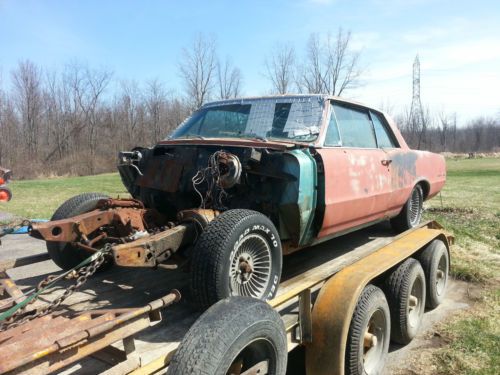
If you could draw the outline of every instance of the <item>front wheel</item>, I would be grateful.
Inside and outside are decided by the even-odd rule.
[[[227,211],[216,218],[207,226],[197,242],[193,251],[192,262],[192,293],[195,301],[201,309],[205,309],[220,300],[232,296],[246,296],[264,300],[272,299],[276,294],[281,275],[282,261],[282,251],[279,236],[273,223],[265,216],[257,212],[249,210],[236,209]]]

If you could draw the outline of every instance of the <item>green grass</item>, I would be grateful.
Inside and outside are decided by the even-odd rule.
[[[447,182],[439,197],[439,195],[426,204],[427,210],[424,218],[438,220],[446,229],[454,234],[456,238],[456,244],[452,251],[452,272],[455,277],[468,281],[476,281],[485,282],[499,275],[500,269],[500,158],[486,158],[482,159],[469,159],[447,160],[448,173]]]
[[[9,186],[13,193],[13,198],[10,202],[4,203],[0,203],[0,211],[7,212],[22,218],[36,219],[47,219],[51,217],[54,212],[64,201],[73,196],[85,192],[101,192],[114,197],[119,196],[129,196],[122,184],[119,175],[116,173],[91,176],[77,177],[68,177],[44,179],[33,180],[13,181]]]
[[[434,358],[441,374],[493,375],[497,375],[500,368],[500,310],[499,305],[500,293],[498,289],[494,291],[485,293],[484,300],[473,309],[445,324],[440,334],[448,344],[435,352]]]
[[[426,204],[429,209],[425,213],[426,219],[436,219],[449,231],[455,235],[456,243],[452,248],[452,274],[457,278],[472,282],[480,283],[483,291],[483,300],[467,311],[443,325],[440,334],[448,345],[436,350],[432,357],[437,366],[439,374],[496,375],[500,366],[500,291],[499,287],[500,265],[500,158],[484,158],[482,159],[447,159],[448,174],[447,183],[441,194]]]

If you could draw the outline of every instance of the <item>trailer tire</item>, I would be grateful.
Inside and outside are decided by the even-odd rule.
[[[425,275],[421,265],[416,259],[409,258],[397,267],[387,278],[385,282],[385,289],[390,309],[391,317],[391,340],[399,344],[406,345],[416,336],[420,327],[425,309],[426,291]]]
[[[2,186],[4,187],[0,187],[0,202],[9,202],[12,198],[12,192],[8,187]]]
[[[55,212],[50,221],[64,219],[85,213],[95,209],[98,201],[102,199],[106,199],[110,197],[100,193],[82,193],[84,194],[77,195],[64,202]],[[76,266],[83,260],[89,256],[86,252],[73,246],[68,243],[61,242],[47,241],[46,244],[47,250],[54,263],[64,270],[68,270]],[[112,262],[106,261],[101,268],[109,266]]]
[[[382,374],[389,349],[390,333],[390,313],[388,304],[382,289],[370,284],[365,287],[358,300],[351,321],[347,338],[345,360],[346,366],[345,371],[346,375]],[[369,344],[373,346],[365,351]]]
[[[444,299],[445,294],[448,281],[450,263],[448,250],[445,244],[442,240],[436,239],[429,244],[422,252],[419,257],[420,262],[424,271],[427,286],[426,291],[427,295],[426,300],[426,308],[433,309],[440,305]]]
[[[282,263],[282,252],[281,243],[276,228],[268,218],[260,213],[250,210],[236,209],[226,211],[210,222],[202,233],[193,250],[191,266],[191,287],[193,299],[199,308],[205,309],[220,300],[232,296],[241,295],[264,300],[272,299],[276,294],[281,275]],[[260,270],[256,273],[257,263]]]
[[[424,196],[422,187],[418,184],[413,188],[409,198],[398,215],[390,220],[391,226],[396,232],[400,233],[415,227],[420,223],[423,211],[423,204]]]
[[[247,297],[232,297],[220,301],[211,307],[197,320],[184,337],[168,368],[167,375],[204,375],[208,374],[225,375],[236,364],[242,364],[237,368],[243,372],[263,361],[268,360],[268,371],[263,373],[282,375],[286,374],[287,352],[287,342],[284,325],[279,314],[266,303],[262,301]]]

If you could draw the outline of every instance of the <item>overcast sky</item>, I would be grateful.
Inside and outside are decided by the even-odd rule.
[[[365,1],[330,0],[224,1],[53,1],[0,1],[0,70],[4,86],[18,60],[29,59],[45,67],[57,68],[74,59],[86,62],[95,67],[104,66],[113,70],[116,78],[140,81],[158,77],[170,88],[182,92],[177,65],[183,47],[188,45],[198,31],[216,36],[219,53],[222,57],[229,56],[244,74],[244,95],[257,95],[269,92],[269,84],[263,76],[265,57],[277,42],[293,43],[300,55],[311,32],[335,33],[339,26],[353,33],[352,46],[362,51],[362,64],[365,69],[364,85],[355,91],[347,92],[347,96],[377,107],[390,105],[397,111],[410,104],[412,92],[412,63],[418,52],[421,63],[421,101],[436,111],[457,112],[462,121],[479,115],[497,116],[500,110],[500,1],[369,0]]]

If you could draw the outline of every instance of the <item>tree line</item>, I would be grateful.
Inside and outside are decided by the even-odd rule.
[[[226,99],[242,96],[244,79],[242,72],[229,57],[221,58],[218,53],[215,38],[198,33],[191,45],[183,49],[178,66],[183,92],[178,94],[160,79],[152,79],[141,83],[117,78],[108,68],[96,68],[80,62],[71,62],[58,69],[44,68],[29,60],[20,61],[4,82],[0,82],[0,165],[13,169],[16,179],[55,175],[82,175],[114,171],[117,152],[139,145],[152,145],[166,136],[194,110],[209,100]],[[351,48],[351,34],[340,29],[335,35],[311,34],[301,55],[289,44],[277,44],[265,58],[262,71],[269,84],[269,93],[327,93],[333,95],[344,95],[348,90],[359,86],[362,72],[358,53]],[[436,151],[469,152],[494,150],[500,146],[498,119],[479,118],[462,127],[456,127],[456,116],[442,114],[433,117],[427,110],[425,121],[417,126],[410,121],[406,112],[396,116],[403,132],[411,146]]]

